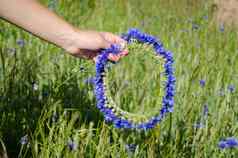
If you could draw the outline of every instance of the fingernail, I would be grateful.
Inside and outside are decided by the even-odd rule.
[[[96,64],[96,59],[98,58],[94,57],[93,56],[93,60]]]
[[[113,61],[117,62],[118,60],[119,62],[120,57],[116,56]]]
[[[114,61],[115,60],[115,56],[113,54],[109,54],[108,58],[110,59],[108,60]]]
[[[124,55],[128,55],[130,53],[126,50],[124,51],[122,51],[123,56]]]

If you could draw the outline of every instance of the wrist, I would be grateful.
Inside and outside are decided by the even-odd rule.
[[[79,33],[78,29],[72,27],[72,28],[68,33],[64,33],[61,35],[60,36],[60,44],[61,42],[60,47],[62,48],[71,54],[75,54],[75,53],[79,52],[80,48],[78,46],[76,42],[78,38],[79,34]]]

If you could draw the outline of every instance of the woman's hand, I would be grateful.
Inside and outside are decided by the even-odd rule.
[[[100,49],[104,49],[108,48],[113,44],[117,44],[121,46],[125,46],[126,45],[126,41],[122,39],[118,36],[108,32],[85,31],[82,31],[76,30],[75,33],[70,40],[66,39],[67,42],[65,42],[66,45],[64,46],[67,52],[68,52],[72,55],[77,57],[95,60],[97,55],[98,55]],[[123,51],[118,54],[119,55],[109,54],[109,59],[113,61],[117,61],[122,57],[128,54],[128,50],[121,50]]]
[[[119,44],[126,42],[119,37],[110,33],[104,32],[89,31],[85,31],[79,30],[75,28],[70,24],[63,19],[58,16],[47,8],[35,0],[21,0],[19,3],[19,0],[0,0],[0,17],[17,25],[37,36],[64,49],[72,55],[78,57],[82,57],[88,59],[94,59],[98,54],[98,50],[104,48],[108,48],[112,44]],[[127,51],[123,51],[118,55],[109,55],[110,60],[114,61],[118,61],[120,57],[121,57],[127,54]]]

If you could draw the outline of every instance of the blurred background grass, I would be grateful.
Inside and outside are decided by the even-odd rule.
[[[176,86],[175,111],[170,115],[156,128],[146,133],[114,129],[111,125],[105,124],[102,116],[96,108],[92,85],[85,80],[94,75],[94,65],[88,61],[74,58],[68,55],[62,50],[52,45],[42,41],[6,22],[0,20],[0,131],[1,149],[5,146],[9,157],[100,157],[150,157],[234,157],[238,156],[237,149],[222,150],[218,149],[218,142],[225,137],[238,137],[238,116],[237,103],[238,95],[235,89],[238,85],[238,51],[236,30],[214,23],[212,2],[205,0],[156,0],[143,1],[139,0],[79,0],[43,0],[44,4],[71,23],[79,28],[113,32],[119,34],[126,32],[129,28],[136,27],[143,31],[154,35],[161,39],[166,49],[171,50],[174,54],[176,75],[177,81]],[[156,63],[146,55],[138,55],[139,50],[135,48],[128,57],[122,60],[110,74],[110,83],[116,83],[110,86],[112,90],[124,82],[128,76],[128,89],[124,89],[121,97],[114,97],[117,104],[126,100],[134,105],[130,107],[121,107],[126,109],[139,111],[137,92],[144,90],[149,104],[155,102],[159,109],[160,97],[156,94],[158,84],[154,85],[159,78],[159,72],[156,68]],[[141,69],[143,65],[148,66],[148,71]],[[204,113],[204,107],[208,107],[208,113]],[[156,75],[152,80],[151,75]]]

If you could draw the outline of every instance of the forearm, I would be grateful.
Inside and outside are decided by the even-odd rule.
[[[1,17],[21,27],[35,35],[57,45],[58,46],[64,49],[73,56],[90,59],[95,59],[98,54],[98,50],[107,48],[111,46],[111,44],[116,44],[125,43],[125,41],[118,36],[111,33],[106,32],[88,31],[82,31],[75,28],[71,25],[62,19],[35,0],[0,0],[0,17]],[[125,56],[128,52],[124,51],[119,55],[110,55],[108,59],[115,61],[119,60],[120,57]]]
[[[35,0],[0,0],[0,17],[1,17],[21,27],[35,35],[59,46],[67,50],[70,46],[73,39],[75,33],[76,33],[73,27],[62,19]]]

